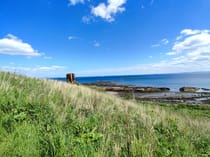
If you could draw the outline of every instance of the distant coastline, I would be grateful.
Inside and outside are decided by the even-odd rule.
[[[92,77],[111,77],[126,76],[138,76],[153,75],[164,75],[179,74],[195,74],[206,73],[210,73],[210,71],[194,71],[192,72],[180,72],[166,73],[156,73],[146,74],[148,73],[142,74],[128,74],[122,75],[124,74],[109,75],[92,75],[88,76],[90,75],[84,76],[79,76],[77,77],[82,78],[85,77],[83,78]],[[60,78],[62,77],[58,77],[56,78]]]
[[[179,91],[179,88],[185,86],[191,86],[201,88],[205,88],[209,89],[210,87],[210,71],[206,72],[187,72],[183,73],[163,74],[156,74],[136,75],[130,75],[100,76],[77,77],[76,76],[76,81],[77,81],[82,84],[85,83],[92,83],[100,81],[113,82],[117,84],[123,85],[142,86],[162,87],[166,87],[170,88],[171,91]],[[50,78],[52,79],[62,81],[66,81],[66,78],[62,77],[64,78]]]

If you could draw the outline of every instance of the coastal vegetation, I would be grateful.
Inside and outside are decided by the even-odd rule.
[[[0,72],[0,157],[27,157],[31,156],[36,157],[42,156],[57,157],[66,157],[70,156],[81,157],[104,157],[117,156],[124,157],[128,156],[133,157],[154,157],[158,156],[165,157],[169,156],[180,157],[180,156],[187,157],[206,157],[210,156],[210,107],[206,105],[198,106],[159,103],[151,102],[138,102],[134,100],[126,100],[89,87],[62,82],[50,80],[31,78],[10,73]]]

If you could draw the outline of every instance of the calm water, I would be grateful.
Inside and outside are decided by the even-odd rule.
[[[192,86],[202,88],[206,88],[210,89],[210,72],[201,72],[199,73],[191,73],[171,74],[164,74],[144,75],[139,75],[119,76],[114,76],[94,77],[77,77],[76,80],[80,83],[88,83],[100,81],[109,81],[114,82],[118,84],[128,85],[141,86],[145,86],[164,87],[168,87],[173,91],[178,91],[180,87],[185,86]],[[53,78],[57,80],[65,81],[65,78]]]

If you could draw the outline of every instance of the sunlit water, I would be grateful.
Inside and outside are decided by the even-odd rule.
[[[197,73],[190,73],[170,74],[164,74],[144,75],[139,75],[119,76],[114,76],[86,77],[77,77],[76,80],[80,83],[88,83],[100,81],[108,81],[113,82],[119,84],[125,85],[142,86],[164,87],[168,87],[173,91],[178,91],[180,87],[187,86],[191,86],[201,88],[205,88],[210,89],[210,72],[201,72]],[[66,78],[52,78],[57,80],[66,81]]]

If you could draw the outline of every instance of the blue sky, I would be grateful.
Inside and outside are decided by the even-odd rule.
[[[0,70],[6,71],[10,71],[36,77],[64,77],[67,72],[73,72],[78,76],[121,75],[138,74],[170,73],[179,72],[210,71],[210,0],[103,0],[0,0]]]

